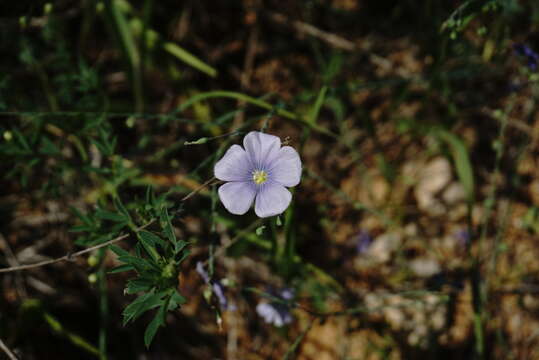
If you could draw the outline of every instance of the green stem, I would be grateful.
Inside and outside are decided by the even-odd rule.
[[[61,323],[49,313],[43,312],[43,318],[52,330],[59,335],[66,337],[72,344],[100,358],[100,351],[94,346],[81,337],[65,329]]]
[[[334,138],[338,138],[338,136],[330,131],[318,125],[311,123],[305,118],[287,110],[276,108],[271,104],[262,100],[237,92],[227,91],[212,91],[195,95],[185,102],[179,107],[179,112],[183,111],[198,102],[212,98],[228,98],[246,102],[264,109],[271,111],[275,111],[276,114],[290,120],[295,121],[307,126],[316,131]]]
[[[104,258],[105,253],[105,249],[103,248],[98,250],[98,256],[100,263],[99,269],[97,273],[100,301],[100,321],[99,340],[99,344],[100,360],[107,360],[107,327],[109,310],[107,293],[106,272]]]

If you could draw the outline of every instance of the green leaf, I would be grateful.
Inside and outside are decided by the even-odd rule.
[[[176,263],[178,265],[182,262],[190,255],[190,251],[189,250],[185,250],[187,251],[184,251],[180,258]]]
[[[120,257],[125,256],[130,256],[129,252],[115,245],[109,245],[110,249],[118,256]]]
[[[469,204],[474,201],[474,177],[471,163],[466,146],[462,140],[461,140],[455,135],[449,132],[442,130],[438,130],[437,133],[438,137],[447,143],[450,147],[453,160],[455,164],[457,175],[465,190]]]
[[[161,226],[163,227],[163,231],[171,243],[175,244],[177,241],[173,228],[170,221],[170,216],[168,215],[168,211],[165,205],[162,207],[160,219],[161,221]]]
[[[165,324],[165,314],[166,306],[162,306],[158,311],[155,317],[154,318],[147,327],[145,331],[144,338],[145,346],[148,348],[152,342],[159,328]]]
[[[111,169],[107,168],[99,168],[91,166],[85,166],[81,169],[85,172],[94,172],[100,174],[109,174],[112,172]]]
[[[123,265],[121,265],[114,268],[107,272],[110,274],[113,274],[122,272],[134,270],[134,269],[131,265],[125,264]]]
[[[95,229],[96,228],[85,225],[77,225],[79,226],[74,226],[69,229],[68,231],[71,232],[91,232],[95,230]]]
[[[317,119],[321,108],[324,102],[327,90],[328,90],[327,86],[323,86],[320,90],[320,91],[315,102],[312,107],[308,115],[307,120],[310,124],[316,124]]]
[[[51,140],[46,137],[43,137],[41,143],[40,152],[47,155],[56,155],[60,154],[60,150],[58,148]]]
[[[140,257],[130,256],[121,256],[117,259],[120,261],[133,266],[139,271],[149,270],[150,269],[159,270],[159,268],[153,264],[146,260]]]
[[[142,241],[147,243],[155,247],[157,245],[161,245],[159,246],[165,247],[165,242],[158,236],[151,232],[144,230],[142,230],[138,232],[138,234]]]
[[[124,217],[126,219],[131,222],[131,218],[129,213],[121,201],[122,200],[118,197],[115,197],[113,200],[115,207]]]
[[[107,210],[99,209],[95,212],[95,216],[100,219],[107,220],[115,222],[125,222],[127,219],[123,216],[125,215],[109,211]]]
[[[205,137],[203,137],[193,141],[185,141],[184,144],[185,146],[196,145],[204,144],[208,142],[209,138]]]
[[[26,139],[17,129],[13,129],[12,133],[14,134],[17,141],[22,147],[25,151],[26,153],[30,153],[32,152],[31,148]]]
[[[112,238],[116,235],[112,233],[108,233],[106,234],[100,235],[90,234],[87,241],[84,245],[88,246],[92,246],[94,245],[103,243],[112,239]]]
[[[187,302],[186,298],[181,295],[178,291],[174,291],[170,300],[170,303],[168,307],[168,311],[170,311],[176,309],[177,307],[182,305],[186,303]]]
[[[153,283],[152,279],[139,277],[134,279],[129,280],[126,286],[125,292],[128,294],[134,294],[140,292],[145,292],[149,291],[153,287]]]
[[[155,196],[154,194],[153,187],[150,185],[148,185],[146,191],[146,204],[153,204],[155,200]]]
[[[136,106],[138,108],[142,99],[142,82],[140,69],[141,63],[141,58],[139,50],[137,47],[136,40],[132,31],[125,13],[125,6],[130,4],[121,0],[110,0],[105,2],[105,6],[109,17],[117,33],[121,47],[130,65],[132,71],[133,83]]]
[[[188,244],[189,246],[189,242],[183,240],[179,240],[179,241],[175,243],[174,253],[177,254],[179,254]]]
[[[263,232],[266,227],[267,226],[263,225],[261,226],[257,228],[256,228],[255,232],[257,236],[261,236],[263,233]]]
[[[93,222],[90,217],[80,212],[77,208],[73,207],[70,207],[71,209],[80,220],[86,225],[91,227],[93,226]]]
[[[138,277],[139,278],[132,279],[128,281],[124,291],[128,294],[135,294],[139,292],[145,291],[149,291],[153,288],[153,283],[152,279],[148,278]]]
[[[151,256],[154,261],[158,261],[160,258],[159,254],[156,249],[156,245],[160,240],[158,237],[153,234],[149,232],[145,231],[140,231],[137,235],[138,238],[142,244],[147,253]]]
[[[137,318],[145,312],[149,310],[162,305],[164,300],[162,300],[166,293],[161,292],[159,293],[147,293],[142,295],[136,299],[124,309],[123,314],[124,317],[123,322],[124,326],[131,321],[135,320]]]

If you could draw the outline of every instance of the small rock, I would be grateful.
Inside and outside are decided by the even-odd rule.
[[[402,238],[401,234],[396,232],[386,233],[378,236],[370,247],[367,252],[367,256],[372,260],[378,263],[384,263],[390,260],[392,253],[400,246]]]
[[[417,276],[422,277],[429,277],[434,275],[440,272],[441,270],[440,264],[436,260],[432,259],[424,258],[418,258],[410,262],[410,268]]]
[[[420,172],[419,179],[414,192],[419,208],[432,216],[436,216],[443,215],[446,211],[446,209],[442,202],[435,197],[438,193],[448,185],[452,177],[451,170],[451,166],[448,160],[442,157],[438,157],[429,162],[424,169]]]
[[[442,197],[446,203],[447,204],[449,205],[453,205],[463,201],[466,199],[466,193],[464,188],[461,183],[456,182],[452,182],[448,187],[443,193]]]
[[[420,178],[418,185],[416,187],[417,191],[426,192],[432,195],[434,195],[443,189],[448,184],[451,179],[451,166],[448,160],[443,157],[437,157],[428,163],[426,167],[421,171]]]

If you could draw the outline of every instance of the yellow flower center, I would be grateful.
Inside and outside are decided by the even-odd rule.
[[[253,174],[252,178],[255,183],[256,184],[258,185],[263,183],[266,182],[268,175],[265,171],[259,170],[257,170],[253,172]]]

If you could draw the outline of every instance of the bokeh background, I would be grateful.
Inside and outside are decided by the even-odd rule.
[[[151,313],[123,327],[122,311],[135,297],[123,293],[131,273],[107,274],[119,262],[114,252],[101,250],[48,266],[0,274],[0,338],[17,358],[33,359],[539,359],[539,176],[537,165],[539,126],[538,98],[539,2],[519,0],[376,0],[309,0],[301,1],[241,0],[171,0],[23,1],[0,3],[0,268],[51,260],[112,238],[105,224],[89,235],[73,231],[96,206],[113,211],[116,196],[134,212],[149,185],[158,194],[169,193],[171,204],[183,204],[172,222],[176,236],[190,242],[191,255],[180,265],[178,289],[188,302],[169,314],[149,350],[144,346],[143,335]],[[213,177],[213,166],[231,144],[240,144],[245,133],[262,129],[297,149],[303,161],[303,178],[293,192],[293,204],[279,219],[259,220],[252,211],[240,217],[229,214],[216,198],[216,184],[200,187]],[[266,323],[255,308],[281,289],[293,289],[295,302],[279,304],[294,319],[284,327]],[[210,260],[232,306],[225,308],[195,269],[197,263]],[[119,246],[131,252],[136,240],[127,239]],[[181,199],[195,189],[197,193],[182,203]]]

